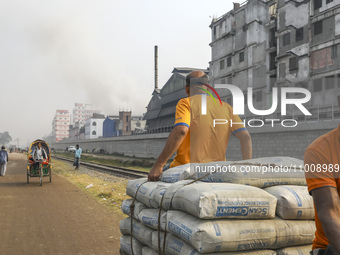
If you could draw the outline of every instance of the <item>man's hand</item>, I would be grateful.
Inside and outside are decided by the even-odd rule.
[[[154,165],[150,171],[150,173],[148,175],[148,181],[157,181],[161,180],[159,178],[162,173],[163,168],[162,166],[158,164],[154,164]]]

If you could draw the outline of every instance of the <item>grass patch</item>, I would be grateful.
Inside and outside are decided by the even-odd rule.
[[[67,163],[54,159],[53,162],[53,173],[58,175],[66,179],[73,184],[82,190],[86,193],[90,195],[98,201],[106,206],[122,219],[127,216],[121,212],[121,204],[123,200],[131,198],[125,194],[128,180],[126,180],[121,178],[109,177],[115,181],[106,181],[100,178],[91,176],[82,172],[81,170],[74,170],[74,168]]]
[[[112,155],[97,155],[82,154],[81,161],[103,164],[112,166],[121,167],[149,172],[155,161],[154,159],[139,159],[132,157],[133,158],[123,157],[119,157]],[[52,154],[53,155],[61,156],[72,159],[74,158],[74,153],[68,152],[56,152]]]

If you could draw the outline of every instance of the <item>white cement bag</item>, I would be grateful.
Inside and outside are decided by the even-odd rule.
[[[131,216],[130,209],[130,207],[132,203],[133,199],[127,199],[122,202],[121,209],[123,213],[129,216]],[[134,219],[138,219],[138,216],[141,211],[147,208],[144,204],[141,203],[136,200],[134,206],[134,216],[133,214]]]
[[[159,255],[158,252],[157,252],[151,248],[147,246],[144,246],[142,250],[142,255]]]
[[[310,255],[310,251],[312,251],[312,245],[306,245],[304,246],[299,246],[284,248],[277,250],[276,249],[276,254],[279,255]]]
[[[195,173],[194,166],[197,164],[189,164],[191,163],[187,164],[171,168],[170,168],[162,173],[161,177],[161,181],[168,183],[172,183],[187,179],[194,179],[195,177]]]
[[[313,199],[310,195],[306,186],[295,186],[288,185],[284,186],[268,187],[264,190],[276,197],[278,201],[277,204],[276,214],[283,219],[304,219],[309,220],[314,219],[315,215],[314,205],[313,203]]]
[[[155,230],[158,230],[158,225],[159,209],[143,209],[138,216],[139,221],[146,226]],[[162,210],[161,213],[160,222],[161,220],[160,228],[163,232],[164,231],[166,223],[166,211]]]
[[[131,236],[125,235],[120,237],[120,245],[122,253],[124,254],[132,255],[131,244]],[[134,254],[137,255],[142,255],[142,249],[144,245],[142,245],[139,241],[134,238],[132,238],[133,250]]]
[[[201,254],[190,245],[177,237],[169,233],[169,234],[166,235],[165,252],[166,254],[171,255],[199,255]],[[257,251],[253,251],[231,252],[220,252],[208,253],[204,253],[204,255],[260,255],[276,255],[276,252],[272,250],[259,250]],[[156,230],[152,234],[152,245],[154,250],[158,251],[158,234]],[[163,246],[164,240],[164,233],[162,232],[160,236],[160,241],[161,251]]]
[[[150,245],[151,238],[152,232],[153,230],[145,226],[137,220],[133,220],[132,236],[145,245]],[[123,236],[124,235],[131,235],[131,219],[130,217],[120,221],[120,230]]]
[[[207,175],[207,173],[212,173],[209,175],[201,180],[203,181],[208,182],[220,182],[244,184],[261,188],[279,185],[295,185],[306,186],[306,182],[304,172],[304,165],[302,160],[288,157],[270,157],[268,158],[262,158],[232,162],[234,163],[226,162],[216,162],[200,164],[199,166],[195,166],[196,179],[201,178]]]
[[[202,220],[180,211],[168,211],[167,216],[167,228],[169,232],[177,236],[190,244],[198,251],[202,253],[206,253],[220,251],[238,251],[264,249],[276,249],[289,246],[310,244],[314,239],[315,225],[314,221],[289,221],[276,218],[272,220],[234,220],[230,219],[210,220]]]
[[[276,204],[277,200],[276,198],[263,190],[258,188],[239,184],[221,183],[206,183],[200,182],[180,187],[177,183],[172,185],[165,193],[163,201],[163,207],[166,211],[170,209],[170,202],[172,198],[172,205],[171,209],[183,211],[188,213],[201,219],[230,218],[251,219],[266,219],[275,217]]]
[[[137,196],[137,200],[142,203],[148,207],[153,208],[158,208],[158,204],[154,197],[155,196],[161,197],[166,189],[171,185],[170,183],[156,182],[149,182],[143,183],[148,179],[146,178],[140,178],[142,179],[130,180],[128,181],[126,192],[128,196],[134,197],[136,194],[136,192],[140,185],[142,185],[138,191]]]

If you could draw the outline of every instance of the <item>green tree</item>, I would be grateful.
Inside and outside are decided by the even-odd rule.
[[[4,131],[6,132],[0,133],[0,145],[4,145],[12,141],[12,137],[10,136],[8,131]]]

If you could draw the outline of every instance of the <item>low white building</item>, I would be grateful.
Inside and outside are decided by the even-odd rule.
[[[103,115],[94,113],[93,116],[85,121],[85,139],[93,139],[98,138],[103,136],[103,123],[105,119],[105,116]]]
[[[131,119],[131,129],[132,133],[137,133],[145,131],[146,124],[146,120],[143,120],[143,116],[132,116]]]

